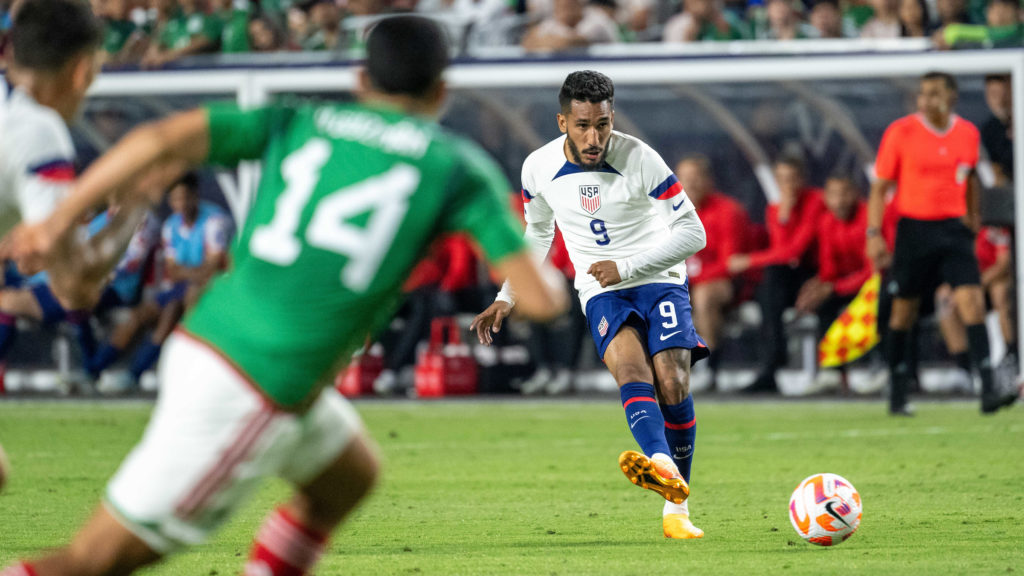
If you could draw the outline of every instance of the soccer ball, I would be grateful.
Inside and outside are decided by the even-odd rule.
[[[836,545],[846,540],[857,530],[862,516],[862,502],[859,493],[849,481],[839,475],[828,473],[819,473],[804,479],[793,492],[789,504],[789,518],[796,532],[804,539],[813,544],[824,546]]]

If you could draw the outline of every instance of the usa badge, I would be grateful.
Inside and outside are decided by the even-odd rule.
[[[608,330],[608,322],[606,317],[602,316],[598,326],[598,331],[601,337],[606,337]]]
[[[581,185],[579,186],[581,208],[590,214],[595,214],[597,210],[601,207],[600,192],[600,185]]]

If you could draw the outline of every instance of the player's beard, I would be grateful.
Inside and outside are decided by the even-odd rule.
[[[593,163],[587,163],[583,161],[581,153],[571,138],[567,138],[568,146],[575,162],[575,163],[579,165],[583,171],[596,171],[603,165],[607,151],[607,149],[603,150],[597,160]],[[593,149],[588,149],[589,151]]]

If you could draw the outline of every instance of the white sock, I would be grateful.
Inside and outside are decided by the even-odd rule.
[[[683,514],[689,516],[688,499],[681,504],[676,504],[666,500],[663,510],[663,516],[671,514]]]

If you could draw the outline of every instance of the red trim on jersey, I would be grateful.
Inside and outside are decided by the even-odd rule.
[[[686,423],[682,424],[676,424],[665,421],[665,427],[674,430],[684,430],[692,428],[697,423],[695,418],[690,421]]]
[[[659,200],[663,200],[670,199],[678,195],[683,190],[681,182],[677,182],[656,198]]]
[[[37,165],[30,168],[29,171],[44,180],[50,182],[72,182],[75,178],[75,171],[71,160],[59,159]]]
[[[225,484],[232,479],[232,473],[236,466],[246,459],[249,452],[273,419],[274,412],[263,406],[256,413],[252,414],[248,422],[222,455],[207,472],[200,481],[179,503],[176,507],[175,514],[181,518],[189,518]]]
[[[657,403],[656,399],[651,397],[633,397],[626,401],[623,405],[624,408],[635,402],[640,401],[647,401]]]

